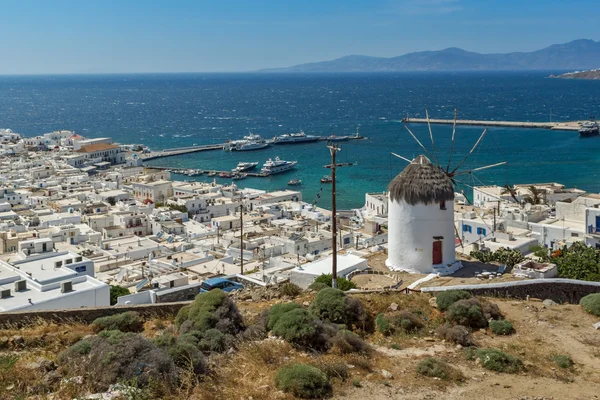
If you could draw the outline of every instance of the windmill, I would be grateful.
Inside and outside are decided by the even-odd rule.
[[[453,160],[456,137],[456,111],[455,109],[453,127],[448,159],[440,160],[434,137],[428,112],[426,116],[431,148],[427,148],[417,137],[405,123],[405,128],[424,153],[413,160],[394,153],[391,154],[410,164],[391,182],[388,188],[390,249],[386,263],[390,269],[404,269],[424,273],[437,271],[442,273],[461,268],[460,262],[454,258],[455,237],[459,238],[460,246],[463,246],[454,223],[454,192],[464,193],[463,189],[456,190],[458,185],[473,187],[459,180],[460,176],[467,176],[479,171],[507,164],[502,162],[469,169],[462,169],[466,162],[475,151],[487,133],[486,127],[468,153],[458,161]],[[432,251],[431,257],[427,250],[431,245]],[[451,240],[452,246],[446,243]]]

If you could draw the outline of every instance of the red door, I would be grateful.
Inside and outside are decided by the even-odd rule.
[[[441,264],[442,262],[442,241],[437,240],[433,242],[433,264]]]

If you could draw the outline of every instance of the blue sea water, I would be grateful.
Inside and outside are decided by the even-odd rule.
[[[391,178],[403,169],[406,162],[391,156],[390,151],[411,158],[423,152],[399,122],[403,116],[423,116],[427,108],[432,118],[452,118],[454,106],[458,108],[458,118],[527,121],[546,121],[551,117],[557,121],[585,119],[591,114],[600,115],[600,81],[547,79],[548,72],[316,74],[173,74],[42,76],[0,76],[0,125],[30,137],[57,129],[72,129],[88,137],[110,136],[120,143],[143,143],[155,149],[214,143],[240,138],[250,131],[269,137],[302,129],[309,135],[350,135],[360,126],[360,133],[369,139],[344,143],[338,157],[340,161],[359,162],[356,166],[341,168],[338,173],[338,205],[343,208],[363,206],[365,191],[384,191]],[[576,132],[529,129],[490,128],[486,137],[460,170],[505,161],[506,166],[460,176],[464,184],[510,184],[555,181],[594,192],[600,192],[600,138],[580,139]],[[240,161],[265,162],[270,156],[299,162],[293,172],[266,178],[248,178],[238,185],[272,190],[286,187],[287,180],[301,178],[304,200],[329,208],[329,185],[320,184],[319,179],[330,171],[322,168],[330,159],[324,142],[272,147],[260,151],[237,153],[210,151],[152,161],[153,165],[206,169],[229,170]],[[451,165],[456,165],[470,150],[482,131],[481,127],[458,127]],[[452,131],[451,126],[433,126],[437,158],[442,165],[447,165]],[[430,150],[431,143],[426,125],[412,125],[411,129]],[[213,179],[201,176],[198,181]]]

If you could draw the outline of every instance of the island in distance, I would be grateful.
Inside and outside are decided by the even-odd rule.
[[[600,69],[592,69],[594,70],[578,71],[570,72],[559,75],[550,75],[549,78],[570,79],[579,79],[596,80],[600,80]]]
[[[416,52],[390,58],[355,55],[348,56],[329,61],[317,62],[297,65],[289,67],[265,69],[259,72],[390,72],[417,71],[482,71],[505,70],[587,70],[600,67],[600,42],[587,39],[580,39],[562,44],[557,44],[538,50],[530,52],[514,52],[503,54],[484,54],[466,51],[458,48],[449,48],[445,50]]]

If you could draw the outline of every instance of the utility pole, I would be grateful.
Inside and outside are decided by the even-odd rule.
[[[338,147],[333,144],[327,146],[330,150],[330,152],[332,159],[331,165],[332,187],[332,249],[333,253],[332,258],[332,288],[337,288],[337,228],[337,221],[336,198],[336,155],[337,151],[342,150]]]

